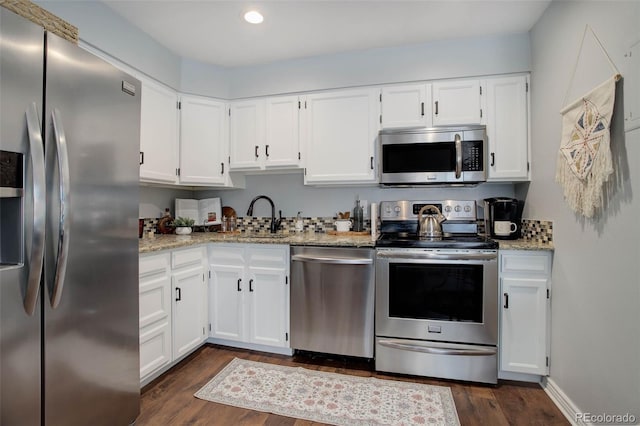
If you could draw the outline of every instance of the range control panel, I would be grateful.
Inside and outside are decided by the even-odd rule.
[[[381,221],[406,221],[417,220],[419,212],[424,205],[432,205],[438,208],[448,221],[477,221],[477,215],[476,200],[439,200],[437,201],[382,201],[380,204],[380,217]],[[437,213],[434,211],[428,211],[428,213]]]

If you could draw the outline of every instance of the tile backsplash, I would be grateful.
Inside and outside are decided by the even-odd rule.
[[[549,221],[526,219],[522,219],[522,239],[529,240],[541,243],[549,243],[553,242],[553,222]]]
[[[522,238],[541,243],[551,243],[553,240],[553,222],[549,221],[526,219],[522,219]],[[270,225],[271,217],[237,217],[237,229],[242,232],[268,232]],[[311,232],[324,233],[335,229],[334,223],[337,217],[303,217],[303,232]],[[295,233],[295,227],[296,217],[283,217],[280,230],[285,233]],[[144,218],[144,231],[145,235],[152,230],[156,233],[159,233],[157,229],[158,218]],[[369,219],[365,219],[364,223],[364,227],[367,232],[371,229],[371,223]],[[484,224],[481,220],[479,223],[479,232],[483,233]]]

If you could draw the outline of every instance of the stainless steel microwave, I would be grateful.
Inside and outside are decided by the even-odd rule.
[[[381,130],[379,135],[380,151],[380,184],[388,186],[412,186],[436,184],[474,184],[486,181],[486,162],[487,142],[485,126],[480,125],[451,128],[402,128]]]

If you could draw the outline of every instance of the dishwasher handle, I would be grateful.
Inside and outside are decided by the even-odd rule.
[[[293,255],[291,258],[292,261],[298,261],[302,262],[313,263],[347,265],[369,265],[373,264],[373,259],[369,258],[336,257],[315,256],[301,255]]]

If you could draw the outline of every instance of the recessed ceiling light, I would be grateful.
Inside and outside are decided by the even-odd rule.
[[[262,14],[255,10],[251,10],[244,14],[244,19],[248,22],[252,24],[259,24],[263,22],[264,18]]]

